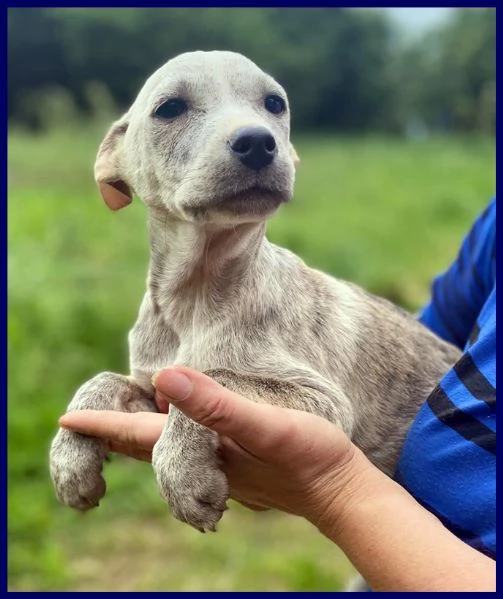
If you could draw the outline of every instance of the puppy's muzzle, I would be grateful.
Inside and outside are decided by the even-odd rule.
[[[255,171],[259,171],[272,163],[277,153],[276,141],[270,132],[264,127],[244,127],[235,131],[228,142],[231,151],[239,160],[245,166]]]

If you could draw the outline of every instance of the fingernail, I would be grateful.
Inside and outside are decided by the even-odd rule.
[[[193,386],[192,381],[185,375],[175,370],[167,369],[156,373],[152,378],[152,383],[159,393],[165,396],[172,401],[183,401],[191,394]]]
[[[63,427],[67,426],[67,422],[68,418],[66,413],[65,415],[61,416],[58,421],[59,426]]]

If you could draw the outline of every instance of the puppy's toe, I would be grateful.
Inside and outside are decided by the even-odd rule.
[[[62,473],[56,474],[53,478],[55,484],[56,492],[59,501],[64,504],[82,511],[86,511],[99,505],[99,501],[104,495],[106,491],[106,483],[101,475],[93,476],[87,475],[83,476],[70,468],[66,468]]]
[[[200,461],[192,466],[188,460],[181,466],[171,459],[156,455],[154,450],[153,461],[153,466],[156,473],[160,494],[168,503],[175,518],[192,526],[201,532],[216,531],[217,525],[227,507],[226,503],[229,497],[229,489],[226,476],[218,467],[216,456],[209,459],[205,467],[202,466]]]
[[[104,441],[84,436],[61,429],[52,443],[50,455],[50,471],[57,497],[60,502],[71,507],[84,511],[99,505],[100,499],[104,496],[106,489],[106,484],[101,474],[103,462],[107,453],[107,447]]]
[[[225,501],[220,501],[206,502],[194,497],[173,498],[172,496],[170,503],[173,515],[179,520],[188,524],[203,533],[210,531],[216,532],[218,523],[222,517],[223,513],[227,508]]]

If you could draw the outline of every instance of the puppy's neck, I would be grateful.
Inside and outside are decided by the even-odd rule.
[[[246,287],[246,281],[254,277],[260,266],[262,254],[268,242],[265,238],[265,223],[249,223],[228,227],[211,224],[198,224],[174,219],[166,212],[153,209],[149,209],[148,225],[151,253],[148,281],[149,290],[154,304],[165,313],[168,306],[171,312],[179,304],[193,305],[197,302],[212,305],[226,305],[226,299],[238,293]]]

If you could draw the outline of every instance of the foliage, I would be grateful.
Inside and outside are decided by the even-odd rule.
[[[495,118],[496,30],[495,13],[491,10],[460,9],[455,12],[453,21],[442,30],[430,32],[422,42],[408,49],[398,57],[395,71],[398,93],[397,104],[403,107],[407,106],[414,107],[414,116],[420,117],[432,127],[462,131],[480,131],[491,133],[495,130]]]
[[[188,50],[228,49],[244,53],[278,79],[286,88],[291,99],[295,128],[330,130],[349,133],[365,131],[403,131],[412,120],[419,119],[428,126],[493,133],[495,121],[495,9],[456,9],[451,22],[408,48],[397,44],[394,28],[381,10],[334,8],[200,8],[196,9],[164,8],[93,9],[83,8],[11,8],[8,21],[9,45],[9,118],[34,128],[47,127],[47,119],[54,119],[43,97],[53,94],[64,95],[84,114],[94,113],[97,104],[96,89],[106,90],[118,109],[124,109],[136,94],[146,76],[172,56]]]

